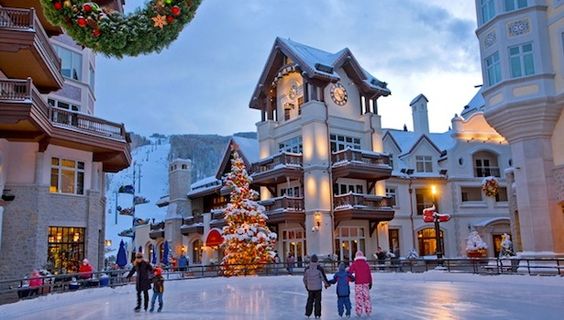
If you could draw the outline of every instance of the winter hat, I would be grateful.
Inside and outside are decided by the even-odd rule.
[[[160,267],[156,267],[154,270],[154,275],[157,276],[161,276],[162,274],[162,269]]]
[[[340,262],[339,265],[339,271],[345,271],[346,269],[346,264],[344,262]]]
[[[83,264],[89,264],[89,260],[85,258],[84,260],[83,258],[83,262],[82,260]]]
[[[313,254],[310,259],[311,262],[318,262],[318,258],[316,254]]]
[[[362,251],[358,250],[355,255],[356,258],[360,258],[365,256],[364,255]]]

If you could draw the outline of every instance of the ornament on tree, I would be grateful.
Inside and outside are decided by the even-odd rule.
[[[166,19],[167,23],[170,24],[174,22],[174,17],[170,16],[167,16]]]
[[[226,226],[223,228],[224,246],[225,254],[222,263],[225,276],[233,276],[255,274],[267,263],[271,262],[274,255],[274,246],[277,238],[276,234],[270,231],[266,224],[268,218],[264,213],[264,208],[255,201],[258,197],[258,193],[249,187],[252,181],[246,170],[244,162],[237,152],[233,152],[232,169],[225,179],[224,186],[231,188],[230,201],[225,211]]]
[[[173,6],[171,9],[171,11],[172,15],[176,16],[180,15],[181,11],[181,9],[177,6]]]
[[[87,3],[88,4],[84,4],[83,6],[83,10],[88,13],[92,11],[92,5]]]
[[[85,18],[81,17],[79,17],[76,22],[77,22],[78,25],[82,28],[86,27],[87,23],[87,20]]]
[[[154,23],[154,27],[157,27],[162,29],[164,26],[168,24],[166,20],[166,17],[162,15],[158,15],[152,18],[152,19]]]
[[[55,2],[53,5],[55,10],[57,10],[57,11],[62,9],[63,5],[61,2]]]

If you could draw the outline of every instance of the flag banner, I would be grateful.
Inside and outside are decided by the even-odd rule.
[[[118,190],[119,193],[134,194],[135,192],[135,190],[133,186],[131,185],[122,185]]]

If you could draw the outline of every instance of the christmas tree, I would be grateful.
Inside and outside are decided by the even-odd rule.
[[[235,151],[231,163],[232,167],[231,172],[226,176],[224,186],[231,188],[230,201],[225,211],[226,225],[223,230],[224,241],[223,246],[225,253],[222,263],[225,276],[232,276],[254,274],[262,268],[262,264],[271,262],[273,250],[277,235],[269,230],[266,224],[267,217],[264,213],[264,208],[255,201],[258,197],[258,193],[249,187],[252,180],[247,173],[244,162]]]
[[[484,256],[487,254],[487,250],[488,246],[487,245],[482,239],[477,231],[472,231],[468,236],[466,243],[466,251],[468,256],[471,257],[479,257]]]
[[[515,254],[513,250],[512,240],[511,242],[510,237],[506,232],[502,236],[501,245],[500,258],[505,257],[514,256]]]

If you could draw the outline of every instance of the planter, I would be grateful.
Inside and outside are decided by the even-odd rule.
[[[487,256],[487,250],[483,249],[478,249],[480,250],[467,251],[467,257],[472,258],[483,258]]]

